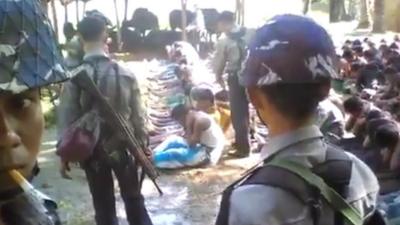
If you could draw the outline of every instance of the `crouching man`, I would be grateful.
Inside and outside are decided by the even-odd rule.
[[[212,117],[202,112],[198,112],[190,109],[184,105],[178,105],[173,109],[171,114],[172,118],[178,121],[185,128],[185,134],[183,137],[173,136],[169,137],[154,150],[153,160],[156,167],[163,169],[175,169],[187,167],[193,167],[203,165],[210,163],[214,164],[218,163],[220,157],[225,144],[225,140],[223,132],[221,128]]]

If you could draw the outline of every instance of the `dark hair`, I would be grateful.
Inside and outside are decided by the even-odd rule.
[[[376,119],[380,119],[385,118],[385,114],[378,110],[372,110],[367,114],[366,119],[366,121],[370,121]]]
[[[279,112],[292,119],[298,121],[305,119],[314,113],[318,106],[319,102],[323,100],[327,97],[328,93],[324,91],[324,88],[330,86],[330,81],[328,78],[327,80],[315,83],[279,83],[267,86],[260,87],[261,91],[267,96],[268,100],[272,102]]]
[[[105,21],[95,16],[88,16],[90,17],[86,17],[81,21],[79,22],[78,27],[78,31],[79,33],[82,37],[84,41],[90,42],[101,41],[102,35],[106,30],[106,25]]]
[[[348,39],[345,41],[345,44],[352,44],[352,41]]]
[[[352,48],[355,53],[359,54],[363,54],[363,47],[361,46],[355,46]]]
[[[235,21],[235,16],[233,12],[228,11],[224,11],[219,15],[218,20],[219,22],[234,23]]]
[[[208,88],[200,87],[196,87],[192,89],[191,97],[196,101],[203,100],[210,101],[213,105],[215,101],[215,100],[213,92]]]
[[[222,90],[218,92],[215,95],[215,99],[219,101],[226,102],[230,101],[229,100],[229,94],[227,90]]]
[[[347,49],[343,52],[342,56],[343,58],[348,59],[353,59],[354,55],[352,50],[348,49]]]
[[[344,101],[343,106],[345,111],[351,113],[355,112],[359,112],[363,110],[364,104],[362,99],[356,96],[353,96]]]
[[[395,74],[399,71],[394,67],[393,66],[389,66],[385,68],[383,72],[385,74]]]
[[[367,63],[369,64],[365,65],[365,70],[377,72],[379,71],[379,68],[377,64],[375,63]]]
[[[391,49],[399,49],[399,47],[397,43],[395,42],[394,42],[388,47]]]
[[[367,59],[373,59],[375,56],[374,52],[371,50],[368,50],[364,51],[364,57]]]
[[[76,31],[73,24],[69,22],[66,22],[63,27],[63,33],[67,40],[70,40],[76,33]]]
[[[384,124],[379,127],[378,128],[375,133],[374,142],[378,147],[385,148],[394,148],[397,144],[399,140],[399,133],[398,128],[394,125],[396,124],[389,123],[388,124]]]
[[[185,105],[183,104],[181,104],[176,106],[172,109],[171,113],[171,117],[176,120],[177,120],[185,116],[189,113],[190,109]]]
[[[360,71],[363,67],[363,65],[359,62],[355,62],[351,64],[351,70],[352,72],[356,72]]]
[[[361,46],[362,44],[362,42],[358,39],[357,39],[353,41],[352,44],[354,46]]]

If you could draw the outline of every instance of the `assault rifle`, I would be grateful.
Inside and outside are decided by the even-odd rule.
[[[101,116],[102,115],[103,118],[107,118],[107,122],[114,130],[114,132],[120,133],[123,137],[127,144],[128,149],[131,154],[140,165],[144,173],[151,179],[160,195],[164,194],[156,182],[156,180],[159,176],[158,172],[151,161],[148,158],[145,153],[145,149],[144,148],[137,139],[134,134],[134,129],[126,119],[111,106],[106,97],[105,98],[92,79],[88,74],[88,69],[91,67],[87,65],[83,65],[72,71],[73,78],[79,86],[85,90],[90,95],[95,99],[99,107]]]

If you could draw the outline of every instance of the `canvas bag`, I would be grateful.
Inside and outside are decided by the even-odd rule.
[[[99,141],[100,137],[101,130],[101,126],[104,122],[96,110],[94,109],[92,104],[89,111],[85,113],[73,123],[69,126],[63,134],[61,139],[57,147],[57,154],[63,161],[70,162],[82,162],[88,159],[92,156],[93,152]],[[97,64],[101,61],[107,60],[105,61],[111,62],[110,58],[102,57],[94,61],[96,62],[84,62],[89,65],[93,68],[94,74],[94,81],[97,85],[98,77]],[[71,81],[75,83],[74,84],[81,88],[82,91],[85,92],[85,88],[77,82]]]

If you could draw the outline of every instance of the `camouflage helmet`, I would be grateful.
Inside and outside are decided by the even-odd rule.
[[[68,76],[62,64],[62,59],[61,54],[55,41],[55,37],[48,19],[42,9],[38,0],[0,0],[0,91],[9,91],[15,93],[19,93],[29,89],[41,87],[66,80]]]

